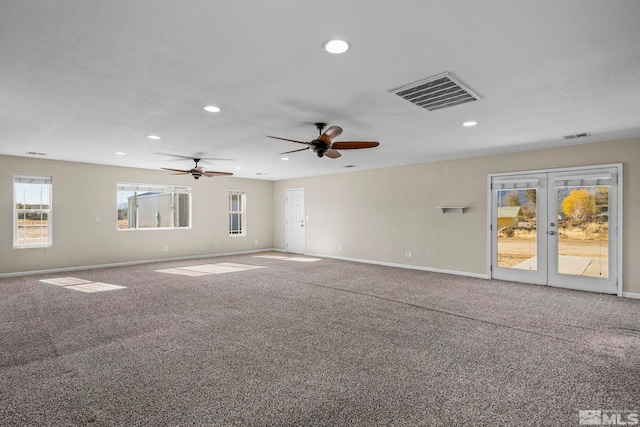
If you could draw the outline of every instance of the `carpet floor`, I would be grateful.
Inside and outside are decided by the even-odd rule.
[[[579,426],[580,415],[597,416],[597,410],[630,420],[640,411],[640,301],[584,292],[325,259],[251,254],[0,279],[0,426],[260,426]],[[72,289],[87,283],[95,286]]]

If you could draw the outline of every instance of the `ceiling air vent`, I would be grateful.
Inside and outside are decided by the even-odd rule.
[[[446,72],[430,78],[405,86],[389,91],[417,105],[430,111],[432,111],[482,99],[481,97],[458,79],[451,73]]]
[[[585,132],[586,133],[579,133],[570,135],[566,135],[562,137],[565,139],[573,139],[586,137],[590,136],[590,134]]]

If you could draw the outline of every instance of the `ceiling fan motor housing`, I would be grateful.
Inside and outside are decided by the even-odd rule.
[[[318,157],[323,157],[325,153],[329,148],[329,146],[325,143],[318,139],[316,139],[309,143],[313,146],[313,151],[315,152]]]
[[[198,166],[198,162],[202,159],[195,158],[195,167],[191,169],[187,170],[167,168],[160,168],[178,173],[175,174],[190,174],[194,179],[198,180],[202,176],[211,177],[221,175],[233,175],[233,173],[212,171],[207,171],[205,167]]]
[[[194,168],[190,171],[192,175],[196,180],[204,174],[206,170],[202,167],[201,166],[197,166],[197,162],[201,159],[197,159],[196,163],[196,167]]]

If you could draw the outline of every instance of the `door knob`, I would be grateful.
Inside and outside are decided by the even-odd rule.
[[[555,231],[548,231],[548,234],[551,235],[555,235],[556,234]]]

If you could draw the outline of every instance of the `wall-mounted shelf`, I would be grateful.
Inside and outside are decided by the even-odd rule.
[[[469,208],[468,207],[458,206],[438,206],[437,208],[441,210],[442,214],[443,214],[448,210],[459,210],[461,214],[464,214],[465,209]]]

